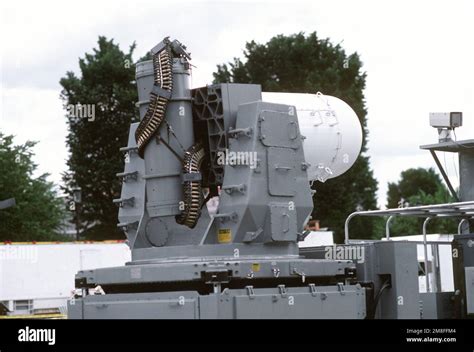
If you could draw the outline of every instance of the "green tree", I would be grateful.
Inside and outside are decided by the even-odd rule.
[[[452,197],[438,175],[433,168],[426,169],[422,168],[413,168],[403,171],[399,182],[388,184],[387,199],[387,208],[396,208],[400,206],[413,206],[445,203],[454,201]],[[392,236],[398,236],[418,234],[422,234],[422,226],[424,219],[418,218],[399,217],[392,220],[390,228]],[[434,219],[428,225],[427,229],[429,233],[456,233],[457,229],[456,221],[452,219]]]
[[[13,145],[13,136],[0,133],[0,199],[15,198],[16,206],[0,210],[0,240],[23,241],[39,241],[64,239],[58,233],[61,222],[64,217],[64,204],[57,196],[52,183],[47,181],[48,174],[44,174],[37,177],[32,176],[38,166],[32,161],[34,142],[29,141],[22,145]]]
[[[265,44],[259,44],[254,41],[248,42],[244,53],[245,61],[235,57],[233,63],[217,65],[217,70],[214,74],[214,82],[256,83],[261,85],[264,91],[311,93],[320,92],[341,98],[351,106],[357,114],[364,129],[364,137],[362,153],[352,168],[342,176],[323,183],[317,182],[313,184],[315,189],[313,218],[321,219],[321,225],[329,227],[335,231],[336,242],[342,242],[345,217],[357,209],[377,209],[376,199],[377,183],[369,166],[369,157],[365,154],[368,135],[365,104],[363,91],[365,87],[366,73],[362,71],[362,63],[357,52],[347,56],[341,45],[334,45],[327,39],[319,39],[314,32],[306,36],[302,33],[288,36],[278,35]],[[356,218],[351,223],[351,238],[369,238],[374,236],[375,224],[374,219]]]
[[[399,207],[401,201],[408,201],[408,198],[418,195],[420,191],[424,192],[427,195],[434,195],[438,190],[445,189],[445,194],[441,193],[439,201],[444,202],[449,201],[449,193],[442,183],[440,178],[433,168],[426,169],[424,168],[411,168],[402,172],[400,181],[396,183],[388,183],[387,202],[387,208],[394,208]],[[427,203],[419,203],[423,205]]]
[[[132,59],[135,43],[130,47],[128,52],[124,52],[113,41],[101,36],[98,41],[98,47],[79,60],[80,77],[69,71],[60,81],[62,88],[61,97],[68,112],[67,117],[69,128],[67,143],[70,155],[67,163],[70,171],[64,174],[65,191],[70,195],[73,187],[80,187],[82,191],[82,200],[80,220],[85,231],[85,237],[95,239],[120,238],[124,235],[116,228],[118,208],[112,201],[120,196],[121,183],[115,174],[123,170],[123,156],[119,151],[119,147],[126,146],[130,123],[138,120],[135,104],[137,97],[136,87],[134,83],[135,69]]]

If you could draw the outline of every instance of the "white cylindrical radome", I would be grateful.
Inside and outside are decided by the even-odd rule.
[[[354,110],[346,103],[338,98],[321,94],[289,93],[271,93],[264,92],[261,99],[266,102],[292,105],[296,107],[301,135],[305,137],[303,144],[305,159],[310,165],[307,171],[309,181],[317,180],[322,182],[341,175],[352,167],[360,153],[362,144],[363,136],[361,124]]]

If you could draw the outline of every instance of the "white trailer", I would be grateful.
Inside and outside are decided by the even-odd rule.
[[[122,241],[105,241],[101,242],[71,242],[53,243],[49,242],[0,244],[0,306],[6,315],[20,315],[39,314],[64,312],[67,300],[71,297],[75,287],[74,277],[78,271],[96,268],[122,266],[131,259],[130,248]]]
[[[300,248],[304,248],[322,246],[330,246],[334,245],[333,235],[333,231],[330,231],[318,230],[316,231],[311,231],[303,241],[298,242],[299,249]]]

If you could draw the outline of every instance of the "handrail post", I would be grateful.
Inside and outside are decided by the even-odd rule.
[[[428,217],[424,220],[423,225],[423,236],[424,254],[425,272],[426,286],[427,292],[431,292],[429,280],[428,260],[427,243],[427,226],[429,222],[432,218]]]
[[[458,235],[461,235],[462,233],[462,226],[466,221],[467,223],[467,219],[465,218],[464,218],[459,222],[458,227]]]
[[[356,216],[362,212],[353,212],[346,218],[345,225],[345,244],[349,244],[349,223],[352,218]]]
[[[387,220],[386,223],[386,240],[390,240],[390,223],[391,221],[394,217],[394,215],[390,215]]]

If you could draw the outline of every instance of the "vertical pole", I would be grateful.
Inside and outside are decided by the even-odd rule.
[[[427,225],[431,219],[431,217],[428,217],[424,220],[423,225],[423,236],[424,254],[425,274],[427,292],[431,292],[429,278],[428,262],[427,241]]]
[[[386,240],[390,240],[390,223],[394,216],[392,215],[390,216],[389,216],[386,222]]]
[[[459,222],[458,229],[458,235],[461,235],[463,232],[463,225],[469,221],[465,218],[463,219]],[[469,226],[468,224],[467,228]]]
[[[76,204],[76,241],[79,241],[80,236],[79,225],[80,227],[79,214],[79,204]]]

